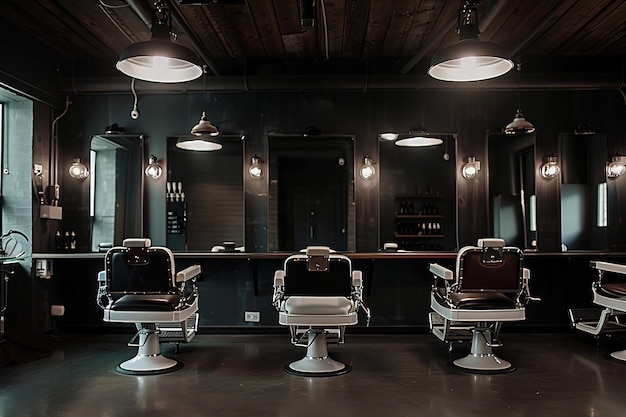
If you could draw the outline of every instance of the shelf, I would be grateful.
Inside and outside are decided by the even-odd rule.
[[[437,214],[429,215],[404,215],[396,214],[395,218],[400,219],[443,219],[444,215]]]
[[[396,234],[395,237],[398,238],[443,238],[444,236],[445,235],[437,234],[416,235],[414,234]]]

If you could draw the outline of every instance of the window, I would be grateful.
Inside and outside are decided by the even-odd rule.
[[[608,215],[607,202],[608,199],[607,194],[607,182],[602,183],[598,184],[597,191],[597,227],[607,227],[607,219]]]

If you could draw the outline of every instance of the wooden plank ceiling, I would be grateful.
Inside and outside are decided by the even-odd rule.
[[[456,17],[461,1],[453,0],[315,0],[315,25],[302,28],[300,21],[302,0],[207,0],[204,5],[184,4],[178,0],[163,0],[172,13],[173,30],[178,34],[178,41],[195,51],[208,67],[208,73],[223,76],[249,74],[384,74],[423,73],[436,50],[455,41]],[[482,40],[500,43],[513,57],[578,56],[620,56],[626,54],[626,2],[619,0],[483,0],[477,5]],[[2,0],[1,17],[20,27],[53,49],[67,62],[110,61],[112,70],[120,53],[129,43],[150,39],[149,22],[154,2],[150,0]]]

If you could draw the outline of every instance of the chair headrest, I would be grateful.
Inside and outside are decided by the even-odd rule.
[[[487,247],[496,248],[501,248],[505,246],[505,242],[504,239],[498,238],[482,238],[477,241],[477,246],[483,248]]]
[[[146,248],[151,247],[151,239],[147,238],[128,238],[123,240],[123,245],[124,247],[133,248]]]
[[[327,257],[330,253],[330,248],[326,246],[308,246],[306,249],[306,255],[311,257],[314,256],[323,256]]]

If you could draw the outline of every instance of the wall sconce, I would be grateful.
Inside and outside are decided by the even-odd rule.
[[[613,156],[610,163],[607,166],[607,178],[616,178],[620,176],[626,172],[626,167],[621,160],[621,156]]]
[[[158,160],[156,156],[152,155],[151,155],[148,160],[148,164],[145,170],[145,174],[149,177],[156,180],[160,178],[162,174],[163,170],[161,166],[158,164]]]
[[[262,179],[264,176],[264,172],[262,164],[263,164],[263,161],[255,154],[251,159],[251,163],[248,170],[250,176],[254,179]]]
[[[373,159],[369,157],[369,155],[364,156],[364,160],[363,164],[360,169],[360,175],[363,180],[369,180],[373,178],[376,172],[375,168],[373,164],[375,163]]]
[[[89,171],[85,164],[81,163],[80,158],[75,157],[72,164],[69,168],[69,175],[73,178],[80,180],[85,180],[89,175]]]
[[[551,179],[557,176],[560,172],[560,168],[557,162],[557,157],[553,155],[545,158],[543,163],[540,168],[540,174],[542,178],[547,179]]]
[[[477,161],[474,156],[467,156],[467,162],[462,168],[462,174],[465,179],[469,180],[474,178],[480,170],[480,161]]]

